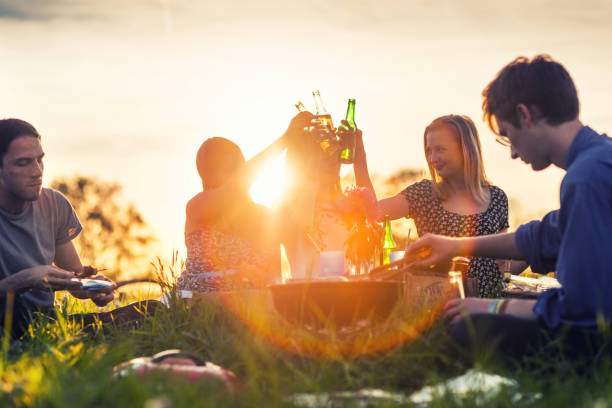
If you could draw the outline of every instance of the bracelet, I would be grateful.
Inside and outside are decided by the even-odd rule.
[[[510,299],[502,299],[502,300],[497,311],[498,314],[504,314],[505,311],[510,301]]]
[[[493,299],[489,306],[487,310],[488,313],[499,314],[503,313],[504,310],[507,305],[508,300],[506,299]]]
[[[501,311],[503,306],[505,305],[506,301],[505,299],[501,299],[497,304],[495,310],[495,314],[500,314]]]
[[[489,306],[487,310],[488,313],[497,313],[496,310],[501,299],[493,299]]]

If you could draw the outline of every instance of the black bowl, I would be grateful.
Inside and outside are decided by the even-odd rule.
[[[274,304],[278,312],[291,322],[300,324],[321,325],[330,324],[337,327],[350,325],[362,319],[380,320],[387,317],[398,301],[402,288],[402,283],[398,281],[313,281],[292,282],[284,284],[270,285]]]

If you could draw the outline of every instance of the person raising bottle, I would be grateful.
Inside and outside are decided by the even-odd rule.
[[[311,122],[313,115],[306,111],[294,116],[285,134],[247,162],[239,147],[228,139],[217,137],[207,139],[198,150],[196,164],[202,183],[203,190],[190,199],[186,206],[185,241],[187,249],[186,269],[178,280],[178,289],[199,292],[208,292],[237,289],[246,286],[258,286],[271,282],[280,277],[280,244],[283,240],[283,216],[251,201],[248,191],[262,165],[291,145],[307,141],[304,130]]]
[[[508,219],[508,200],[503,190],[491,184],[485,173],[477,128],[469,117],[460,115],[447,115],[435,119],[424,130],[424,150],[431,178],[422,180],[407,187],[397,195],[379,200],[380,211],[381,215],[388,214],[392,220],[404,217],[413,219],[419,235],[432,233],[458,237],[487,235],[504,232],[509,228]],[[491,258],[472,258],[467,271],[467,278],[477,278],[480,297],[498,297],[503,289],[502,276],[498,262]],[[361,130],[356,130],[356,150],[354,166],[357,185],[367,188],[374,192],[368,170],[365,150]],[[514,263],[514,269],[524,269],[524,264]]]

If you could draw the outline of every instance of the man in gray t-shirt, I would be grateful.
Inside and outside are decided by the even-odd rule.
[[[17,119],[0,119],[0,310],[3,316],[8,293],[16,294],[14,306],[16,323],[27,323],[29,312],[35,309],[49,310],[53,304],[55,290],[70,290],[73,295],[79,298],[90,298],[99,306],[105,305],[114,298],[114,286],[98,291],[79,290],[81,284],[72,280],[76,273],[82,273],[84,268],[72,241],[80,232],[82,227],[71,205],[61,193],[42,187],[43,163],[44,152],[40,143],[40,136],[34,127],[28,123]]]

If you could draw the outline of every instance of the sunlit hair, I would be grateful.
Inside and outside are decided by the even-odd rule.
[[[522,56],[517,58],[502,68],[496,76],[482,92],[483,100],[482,106],[484,119],[494,133],[499,134],[497,120],[503,120],[511,124],[515,127],[520,127],[516,109],[518,104],[524,104],[536,119],[543,118],[549,124],[553,126],[576,119],[579,113],[579,101],[574,83],[570,75],[564,67],[547,55],[537,55],[531,60]]]
[[[449,194],[448,187],[445,181],[437,172],[431,162],[427,152],[427,135],[433,131],[445,127],[452,130],[460,143],[463,159],[463,171],[464,181],[466,186],[476,200],[482,203],[487,201],[486,187],[490,185],[485,173],[480,142],[477,130],[472,120],[467,116],[451,114],[437,118],[426,127],[424,134],[424,146],[425,154],[431,177],[434,183],[434,191],[443,200],[448,198]]]
[[[202,143],[197,153],[196,160],[197,171],[201,179],[205,180],[209,172],[222,168],[229,171],[237,169],[245,163],[245,159],[240,148],[233,142],[225,138],[219,137],[214,137],[208,139]]]

